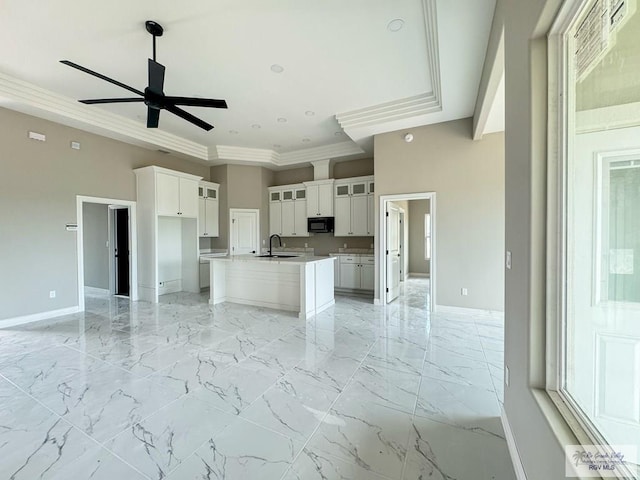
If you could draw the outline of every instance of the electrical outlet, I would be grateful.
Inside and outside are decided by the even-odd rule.
[[[347,244],[345,242],[343,245],[343,248],[347,249],[345,248],[347,248]]]
[[[509,369],[507,365],[505,365],[504,378],[504,382],[506,386],[509,386],[510,381],[509,370]]]
[[[308,248],[308,243],[304,243],[304,247],[307,248]]]
[[[56,297],[56,292],[55,290],[51,290],[49,293],[49,298],[51,298],[51,299]]]
[[[467,296],[468,294],[468,289],[466,288],[462,288],[461,291],[461,295],[463,296]]]
[[[262,241],[262,245],[265,246],[266,245],[266,241],[264,238]]]
[[[512,253],[511,251],[507,251],[506,254],[506,267],[507,269],[511,269],[512,267]]]

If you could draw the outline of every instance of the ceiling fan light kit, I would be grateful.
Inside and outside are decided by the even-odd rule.
[[[125,84],[72,62],[68,60],[60,60],[61,63],[111,83],[138,95],[139,97],[78,100],[79,102],[90,105],[97,104],[143,102],[147,107],[147,128],[158,128],[160,111],[164,109],[209,132],[214,126],[178,107],[178,105],[211,108],[228,108],[225,100],[172,96],[165,95],[163,90],[165,71],[165,67],[156,61],[156,37],[162,36],[164,32],[163,26],[154,21],[149,20],[144,23],[146,30],[153,36],[153,59],[148,59],[148,85],[143,92]]]

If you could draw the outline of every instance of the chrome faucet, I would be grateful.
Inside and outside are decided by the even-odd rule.
[[[272,241],[275,236],[278,240],[280,248],[281,246],[282,248],[282,243],[281,238],[278,234],[272,234],[269,239],[269,253],[270,257],[272,254]]]

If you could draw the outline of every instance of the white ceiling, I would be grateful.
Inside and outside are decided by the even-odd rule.
[[[231,161],[280,166],[327,158],[371,156],[372,134],[472,116],[496,0],[234,0],[193,0],[188,3],[165,0],[115,0],[100,3],[63,0],[52,2],[26,2],[22,0],[5,0],[0,3],[0,105],[153,148],[162,148],[213,163]],[[166,33],[157,40],[157,60],[166,66],[165,94],[226,99],[229,110],[185,108],[216,127],[208,133],[165,111],[161,113],[159,130],[145,129],[146,109],[143,104],[84,106],[75,99],[130,96],[130,92],[58,63],[64,58],[142,90],[147,84],[147,58],[151,56],[151,37],[143,27],[148,18],[163,24]],[[393,19],[402,19],[405,25],[395,33],[387,27]],[[276,63],[285,69],[277,74],[269,68]]]

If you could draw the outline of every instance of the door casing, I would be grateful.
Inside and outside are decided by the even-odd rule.
[[[380,195],[378,206],[378,213],[377,228],[378,238],[376,256],[376,292],[374,302],[380,305],[386,305],[386,243],[386,214],[387,202],[395,201],[428,199],[430,202],[431,224],[431,239],[430,280],[429,284],[430,296],[430,311],[434,312],[436,310],[437,278],[437,237],[436,220],[437,216],[436,203],[436,192],[424,192],[420,193],[412,193]]]

